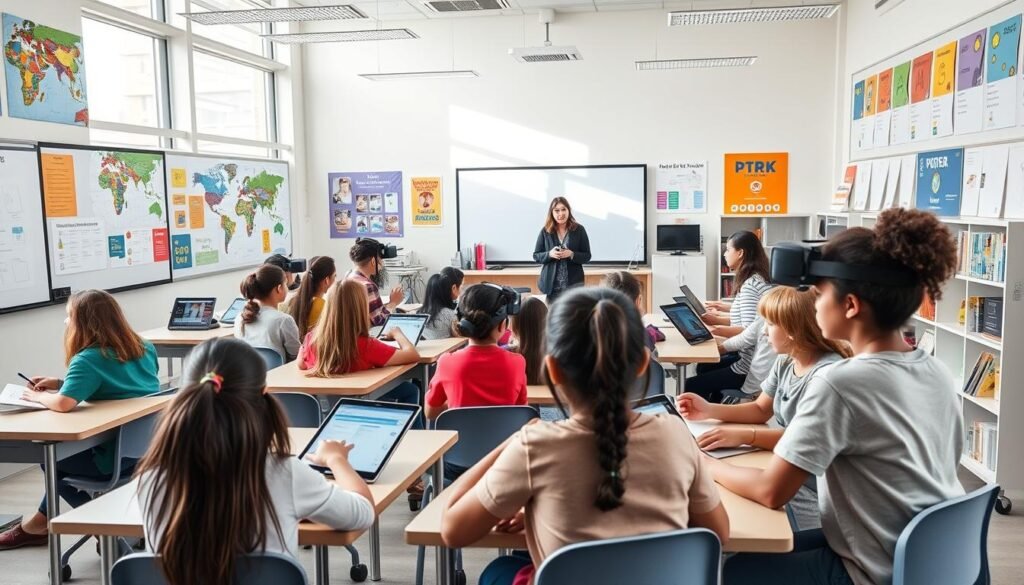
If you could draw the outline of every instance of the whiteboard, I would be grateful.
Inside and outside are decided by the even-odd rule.
[[[550,202],[555,196],[565,196],[570,203],[575,219],[587,229],[594,263],[625,264],[631,261],[646,262],[646,164],[596,166],[456,169],[458,240],[459,249],[464,250],[478,242],[486,243],[487,263],[535,263],[532,256],[537,236],[544,225]]]
[[[42,202],[40,189],[38,155],[35,147],[0,146],[0,313],[48,303],[50,299]]]
[[[175,279],[183,278],[255,266],[272,254],[290,255],[292,246],[292,230],[290,214],[290,188],[287,162],[167,153],[167,189],[169,194],[172,259],[172,271]]]
[[[54,298],[59,300],[65,294],[92,288],[116,291],[169,282],[171,277],[163,152],[132,149],[42,144],[39,153],[51,283]]]

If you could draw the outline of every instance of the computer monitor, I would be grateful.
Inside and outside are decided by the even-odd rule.
[[[687,252],[699,252],[701,248],[700,224],[681,224],[679,225],[658,225],[656,247],[657,251],[665,251],[680,254]]]

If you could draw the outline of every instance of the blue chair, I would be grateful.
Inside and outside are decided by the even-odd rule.
[[[304,568],[294,558],[278,553],[266,552],[261,554],[251,554],[238,559],[233,583],[239,585],[308,585]],[[156,555],[145,553],[127,555],[114,564],[111,573],[111,585],[167,585]]]
[[[918,513],[904,529],[896,543],[892,585],[987,585],[990,581],[987,550],[988,529],[994,504],[1000,488],[993,483],[963,496],[937,504]]]
[[[662,365],[652,357],[649,363],[649,382],[644,397],[650,397],[665,394],[665,371]]]
[[[272,394],[278,401],[287,416],[289,427],[314,428],[319,427],[322,421],[322,412],[319,400],[315,397],[306,393],[276,392]]]
[[[447,410],[439,415],[434,424],[435,430],[452,430],[458,432],[459,440],[444,456],[445,463],[465,468],[471,467],[531,420],[539,416],[537,411],[529,406],[488,406],[486,407],[466,407]],[[416,584],[422,585],[425,555],[425,547],[419,546],[417,553]],[[456,583],[465,583],[465,576],[461,566],[461,555],[456,554]],[[428,504],[434,491],[433,483],[428,483],[424,491],[423,502],[424,507]]]
[[[662,585],[669,581],[689,585],[719,585],[721,545],[716,534],[704,527],[668,532],[580,543],[561,548],[546,559],[540,567],[535,578],[535,585],[562,585],[568,583],[586,583],[590,585]]]
[[[254,348],[264,361],[268,370],[281,366],[285,362],[281,356],[276,350],[262,347],[254,347]]]

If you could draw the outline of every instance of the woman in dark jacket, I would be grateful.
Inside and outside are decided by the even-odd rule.
[[[535,245],[534,260],[542,265],[538,287],[548,298],[548,302],[552,301],[569,288],[582,285],[584,281],[583,265],[591,260],[590,244],[585,228],[574,219],[568,200],[563,197],[557,197],[552,200],[544,227],[539,234]]]

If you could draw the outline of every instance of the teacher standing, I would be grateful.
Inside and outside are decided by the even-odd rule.
[[[556,197],[551,202],[544,226],[539,234],[535,245],[534,260],[542,265],[538,288],[552,301],[569,288],[582,285],[584,281],[583,265],[591,260],[590,243],[585,228],[574,219],[569,201],[563,197]]]

